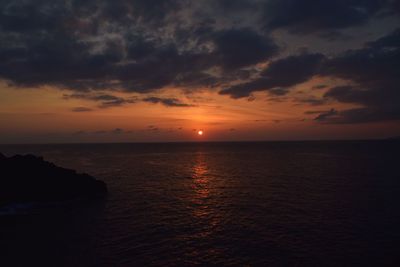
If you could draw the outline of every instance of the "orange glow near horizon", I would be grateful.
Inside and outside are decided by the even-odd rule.
[[[317,114],[306,114],[310,110],[328,110],[333,107],[339,110],[353,107],[349,104],[339,104],[316,107],[304,105],[296,105],[290,101],[271,101],[264,92],[255,93],[255,100],[233,99],[219,94],[215,91],[205,90],[190,94],[175,88],[165,89],[152,95],[167,98],[176,98],[190,107],[176,107],[139,101],[118,106],[103,108],[98,106],[102,103],[83,99],[70,99],[66,100],[63,96],[74,92],[61,91],[56,87],[30,88],[13,88],[0,83],[0,143],[48,143],[81,142],[136,142],[169,141],[194,141],[198,139],[209,141],[275,140],[349,138],[369,138],[390,136],[394,130],[400,130],[400,126],[393,123],[382,123],[354,125],[317,124],[313,119]],[[132,97],[132,93],[102,92],[124,98]],[[88,111],[76,112],[72,111],[77,107],[85,107]],[[309,82],[306,87],[300,86],[297,90],[302,91],[314,85]],[[297,97],[296,89],[288,96]],[[133,95],[139,99],[145,97],[137,94]],[[316,85],[323,81],[315,81]],[[322,94],[320,90],[314,94]]]

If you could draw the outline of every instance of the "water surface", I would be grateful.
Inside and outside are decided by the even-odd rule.
[[[78,203],[50,209],[39,209],[17,216],[0,216],[4,249],[10,257],[7,266],[27,263],[31,265],[66,266],[186,266],[194,265],[226,266],[398,266],[400,262],[400,179],[399,162],[400,141],[340,141],[334,142],[284,142],[214,143],[34,145],[0,146],[0,152],[10,155],[17,153],[35,153],[58,165],[94,175],[108,184],[110,195],[105,203]]]

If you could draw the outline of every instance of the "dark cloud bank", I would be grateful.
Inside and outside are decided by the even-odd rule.
[[[194,105],[184,103],[180,100],[176,98],[151,97],[142,98],[134,97],[126,98],[108,94],[98,93],[75,93],[73,94],[66,94],[62,97],[67,100],[70,99],[81,99],[93,101],[99,103],[98,108],[106,108],[127,105],[125,104],[135,103],[140,101],[145,102],[156,104],[161,104],[168,107],[190,107]],[[80,112],[91,111],[92,109],[84,107],[78,107],[71,110],[75,112]]]
[[[220,93],[235,98],[247,97],[257,91],[266,91],[275,96],[286,95],[293,86],[305,82],[315,76],[339,78],[348,81],[348,86],[329,88],[322,99],[312,99],[316,103],[331,101],[359,104],[360,108],[320,113],[315,121],[327,123],[343,123],[400,120],[399,62],[400,30],[366,44],[360,49],[348,51],[334,57],[312,52],[307,52],[283,57],[282,50],[272,37],[275,30],[283,30],[295,35],[314,35],[323,38],[333,36],[350,27],[361,26],[384,17],[397,17],[399,13],[399,1],[385,0],[341,0],[331,1],[309,0],[265,0],[243,1],[211,0],[197,1],[175,0],[102,0],[95,1],[67,0],[2,0],[0,4],[0,77],[17,86],[37,87],[43,85],[54,85],[62,89],[75,90],[65,98],[77,98],[95,101],[102,108],[122,105],[139,101],[133,98],[128,99],[101,93],[102,90],[147,93],[172,85],[188,89],[200,86],[222,88]],[[175,107],[191,106],[174,98],[146,97],[138,100]],[[73,111],[80,112],[89,111],[88,107],[78,107]],[[268,61],[268,66],[261,70],[255,66]]]

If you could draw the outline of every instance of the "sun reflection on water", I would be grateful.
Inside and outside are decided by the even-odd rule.
[[[208,200],[211,192],[210,187],[210,179],[209,172],[207,164],[204,153],[198,153],[195,160],[195,164],[192,168],[193,174],[192,176],[193,180],[192,187],[194,194],[192,197],[192,202],[195,207],[193,212],[195,217],[201,218],[208,216],[210,212]]]
[[[215,171],[210,166],[210,161],[207,157],[207,153],[198,152],[195,156],[193,165],[191,168],[192,175],[191,188],[192,190],[190,198],[191,208],[191,212],[193,219],[198,226],[198,231],[191,237],[195,238],[204,239],[213,238],[221,225],[223,215],[220,209],[222,203],[219,203],[217,181]]]

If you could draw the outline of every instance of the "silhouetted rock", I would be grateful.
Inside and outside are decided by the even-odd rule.
[[[43,158],[31,155],[6,157],[0,153],[0,206],[8,203],[25,202],[46,202],[70,200],[77,198],[93,198],[104,197],[107,192],[106,184],[102,181],[96,179],[87,174],[79,174],[72,170],[59,167],[49,162],[44,161]]]

